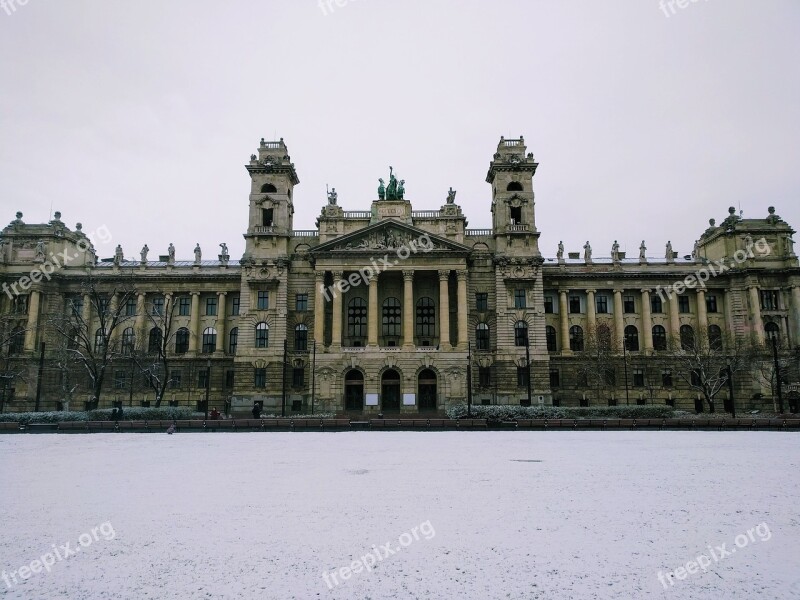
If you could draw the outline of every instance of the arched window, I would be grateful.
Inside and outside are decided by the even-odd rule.
[[[261,193],[277,193],[277,189],[273,184],[267,183],[261,187]]]
[[[149,334],[148,345],[148,352],[152,354],[156,354],[160,352],[162,345],[163,336],[160,328],[155,327],[150,330]]]
[[[524,347],[528,345],[528,324],[524,321],[517,321],[514,326],[514,332],[515,346]]]
[[[557,342],[556,331],[555,327],[547,325],[546,328],[546,338],[547,350],[553,352],[557,351]]]
[[[189,346],[189,330],[186,328],[181,328],[177,330],[175,338],[175,354],[184,354],[188,352]]]
[[[684,350],[693,350],[695,345],[694,332],[692,327],[688,325],[681,325],[679,332],[681,347]]]
[[[489,326],[485,323],[479,323],[476,328],[476,346],[478,350],[490,350],[490,331]]]
[[[236,328],[232,328],[229,334],[229,344],[228,353],[231,355],[235,355],[236,353],[238,342],[238,327],[234,327]]]
[[[133,352],[135,344],[135,334],[133,328],[128,328],[124,329],[122,336],[122,351],[124,355],[129,355]]]
[[[517,182],[510,182],[507,186],[507,191],[523,191],[523,187],[521,183]]]
[[[382,336],[401,336],[401,304],[397,298],[391,297],[384,300],[382,308]]]
[[[660,325],[655,325],[652,329],[653,346],[654,350],[659,351],[665,351],[667,348],[667,342],[666,331],[664,327]]]
[[[416,335],[419,337],[431,337],[435,336],[435,305],[432,299],[428,297],[423,297],[418,300],[416,307]]]
[[[634,325],[629,325],[624,328],[625,346],[627,351],[639,351],[639,343],[638,330]]]
[[[269,327],[266,322],[261,322],[256,325],[255,330],[255,348],[267,348],[269,341]]]
[[[203,332],[202,341],[202,353],[212,353],[216,350],[217,330],[211,327],[207,327]]]
[[[573,325],[569,330],[569,336],[570,350],[575,351],[584,351],[584,336],[583,329],[577,325]]]
[[[298,324],[295,328],[295,342],[294,347],[296,351],[307,351],[308,331],[308,327],[303,324]]]
[[[69,337],[67,341],[67,348],[71,350],[76,350],[79,348],[80,340],[80,336],[77,328],[72,328],[70,331]],[[12,338],[11,343],[13,343],[13,336],[17,334],[12,334]],[[11,350],[9,350],[10,355],[11,354]]]
[[[766,338],[772,343],[772,339],[774,338],[778,347],[780,347],[781,340],[780,339],[780,329],[778,324],[774,322],[767,322],[765,325]]]
[[[363,298],[356,297],[349,302],[347,311],[348,319],[348,337],[353,338],[362,338],[366,336],[367,324],[367,304]]]
[[[723,347],[722,332],[720,327],[716,325],[710,325],[708,328],[708,335],[709,345],[710,349],[717,351],[722,351]]]

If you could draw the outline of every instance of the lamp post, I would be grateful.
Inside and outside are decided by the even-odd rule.
[[[527,403],[529,407],[532,405],[531,384],[531,369],[529,349],[529,339],[526,333],[525,346],[526,355],[527,385]]]
[[[311,404],[311,414],[314,415],[315,403],[315,385],[316,363],[316,340],[313,341],[312,360],[312,381]]]
[[[205,404],[204,402],[205,415],[204,420],[208,421],[208,408],[210,388],[210,374],[211,362],[209,358],[207,361],[205,388]]]
[[[471,413],[472,395],[472,383],[471,360],[471,342],[468,342],[467,372],[467,396],[468,412],[467,417],[470,418],[472,417]]]
[[[783,404],[781,384],[781,377],[777,346],[777,331],[771,331],[770,336],[772,344],[775,376],[777,393],[778,403],[780,414],[783,414],[784,410]]]
[[[281,416],[285,418],[286,400],[286,365],[288,358],[288,340],[284,339],[284,347],[282,365],[282,397]]]
[[[624,371],[625,388],[626,402],[626,406],[629,405],[629,391],[628,382],[627,359],[627,345],[626,340],[623,336],[623,349]]]
[[[729,361],[726,368],[727,374],[727,382],[728,386],[732,417],[736,418],[735,404],[734,393],[734,387],[732,379],[732,370]]]

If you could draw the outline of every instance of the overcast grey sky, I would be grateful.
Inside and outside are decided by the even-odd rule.
[[[682,255],[688,253],[710,218],[724,219],[728,206],[741,207],[745,217],[765,217],[770,204],[794,227],[800,226],[800,135],[800,1],[707,0],[661,9],[658,0],[582,1],[492,0],[350,0],[324,13],[317,0],[254,1],[164,0],[16,0],[16,8],[0,9],[0,224],[9,223],[20,209],[26,222],[44,222],[57,209],[70,227],[80,220],[88,233],[105,224],[114,238],[99,254],[110,257],[117,242],[133,258],[146,241],[153,257],[174,241],[178,257],[189,258],[197,241],[208,257],[218,252],[217,243],[227,241],[234,259],[242,256],[250,182],[244,166],[262,138],[285,138],[302,183],[295,192],[295,229],[311,229],[325,201],[325,183],[336,187],[345,210],[367,210],[390,163],[406,182],[406,196],[418,210],[439,208],[453,185],[472,228],[491,226],[490,189],[484,178],[499,138],[523,136],[540,164],[534,183],[542,252],[551,257],[560,238],[574,252],[589,238],[597,256],[608,255],[614,238],[630,253],[646,238],[650,256],[662,256],[667,238]]]

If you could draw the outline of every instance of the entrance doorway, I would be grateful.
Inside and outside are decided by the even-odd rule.
[[[364,397],[364,383],[363,374],[357,370],[349,370],[345,376],[345,410],[350,411],[359,412],[363,411]]]
[[[381,379],[381,408],[383,413],[396,412],[400,412],[400,391],[401,385],[399,372],[391,369],[384,372]]]
[[[435,412],[437,409],[437,380],[435,372],[429,369],[425,369],[419,373],[418,380],[418,400],[420,412]]]

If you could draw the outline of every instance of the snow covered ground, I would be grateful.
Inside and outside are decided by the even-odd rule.
[[[0,578],[2,598],[225,598],[312,599],[316,598],[647,599],[800,598],[800,436],[788,432],[356,432],[342,433],[7,435],[0,437],[0,567],[12,585]],[[62,555],[66,543],[79,551],[21,579],[18,571],[49,553]],[[683,566],[705,554],[712,563],[704,570],[660,582],[657,575]],[[722,544],[736,552],[720,558]]]

